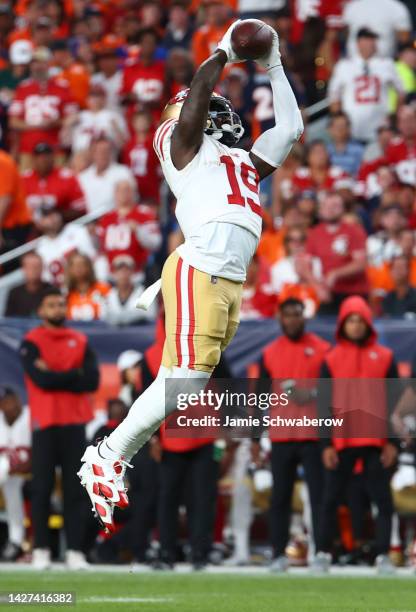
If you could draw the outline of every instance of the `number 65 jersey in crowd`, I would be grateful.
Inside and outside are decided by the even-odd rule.
[[[155,134],[154,147],[159,159],[166,179],[173,193],[177,199],[176,216],[186,241],[177,250],[181,257],[190,265],[202,272],[240,282],[245,280],[247,267],[256,249],[260,237],[262,224],[259,190],[259,177],[248,153],[242,149],[228,147],[217,141],[214,137],[204,134],[202,145],[192,161],[183,170],[176,170],[170,155],[172,133],[178,120],[172,119],[162,123]]]

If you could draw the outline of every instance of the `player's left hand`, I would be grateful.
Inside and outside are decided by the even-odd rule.
[[[269,28],[272,33],[273,37],[273,42],[269,53],[262,57],[254,61],[258,64],[265,69],[269,70],[281,64],[281,57],[279,45],[279,37],[277,33],[274,28],[267,24],[265,24],[265,27]]]
[[[233,30],[236,26],[242,20],[237,20],[230,26],[219,43],[218,42],[217,48],[225,52],[227,56],[227,63],[240,62],[245,61],[238,57],[235,53],[232,47],[231,40],[231,35]]]

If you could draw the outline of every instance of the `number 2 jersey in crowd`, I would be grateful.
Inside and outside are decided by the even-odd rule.
[[[154,147],[158,156],[166,179],[177,201],[176,216],[186,241],[176,249],[185,262],[202,272],[240,282],[245,281],[247,268],[257,247],[261,232],[262,222],[259,195],[259,176],[246,150],[226,147],[211,136],[205,134],[200,149],[191,162],[183,170],[176,170],[170,155],[172,133],[178,121],[173,119],[163,122],[155,134]]]

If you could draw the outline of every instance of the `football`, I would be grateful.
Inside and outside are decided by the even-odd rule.
[[[273,40],[273,34],[263,21],[256,19],[247,19],[236,25],[231,34],[231,43],[234,51],[240,59],[251,60],[255,60],[267,54],[271,47]]]

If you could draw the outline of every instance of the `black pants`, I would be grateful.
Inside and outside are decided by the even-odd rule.
[[[50,502],[55,480],[55,467],[59,465],[62,469],[62,482],[64,502],[64,509],[63,514],[67,548],[73,550],[81,550],[86,522],[86,513],[88,509],[87,497],[80,484],[77,473],[80,467],[80,460],[86,446],[85,429],[84,425],[69,425],[65,426],[55,426],[33,432],[32,443],[32,481],[31,485],[32,495],[32,518],[34,530],[34,548],[46,548],[50,546],[49,538],[48,521],[50,513]]]
[[[217,492],[218,464],[214,459],[212,443],[195,450],[181,453],[164,451],[163,455],[160,474],[161,484],[159,506],[159,521],[161,552],[163,560],[174,562],[177,539],[178,508],[183,498],[184,486],[188,495],[187,499],[188,521],[193,562],[206,560],[212,544]]]
[[[368,446],[366,447],[348,448],[339,452],[339,463],[336,470],[325,470],[325,485],[320,530],[319,550],[329,551],[332,547],[334,535],[336,531],[336,514],[340,499],[345,495],[354,470],[357,459],[363,459],[363,483],[370,499],[377,507],[376,528],[376,554],[389,552],[390,545],[391,526],[393,507],[390,486],[390,472],[382,466],[380,459],[380,448]]]
[[[149,538],[152,528],[156,526],[157,520],[157,507],[159,484],[159,466],[150,456],[148,443],[135,455],[131,462],[134,468],[128,471],[129,488],[128,493],[130,504],[129,508],[130,514],[129,519],[119,532],[114,535],[110,541],[118,549],[130,549],[133,553],[137,562],[144,562],[149,544]]]
[[[308,441],[310,442],[280,442],[272,444],[271,465],[273,477],[273,486],[270,516],[271,539],[275,557],[283,555],[288,542],[290,523],[292,494],[294,485],[297,478],[297,466],[302,464],[310,498],[314,536],[315,539],[318,531],[322,491],[322,479],[323,471],[318,442]]]

